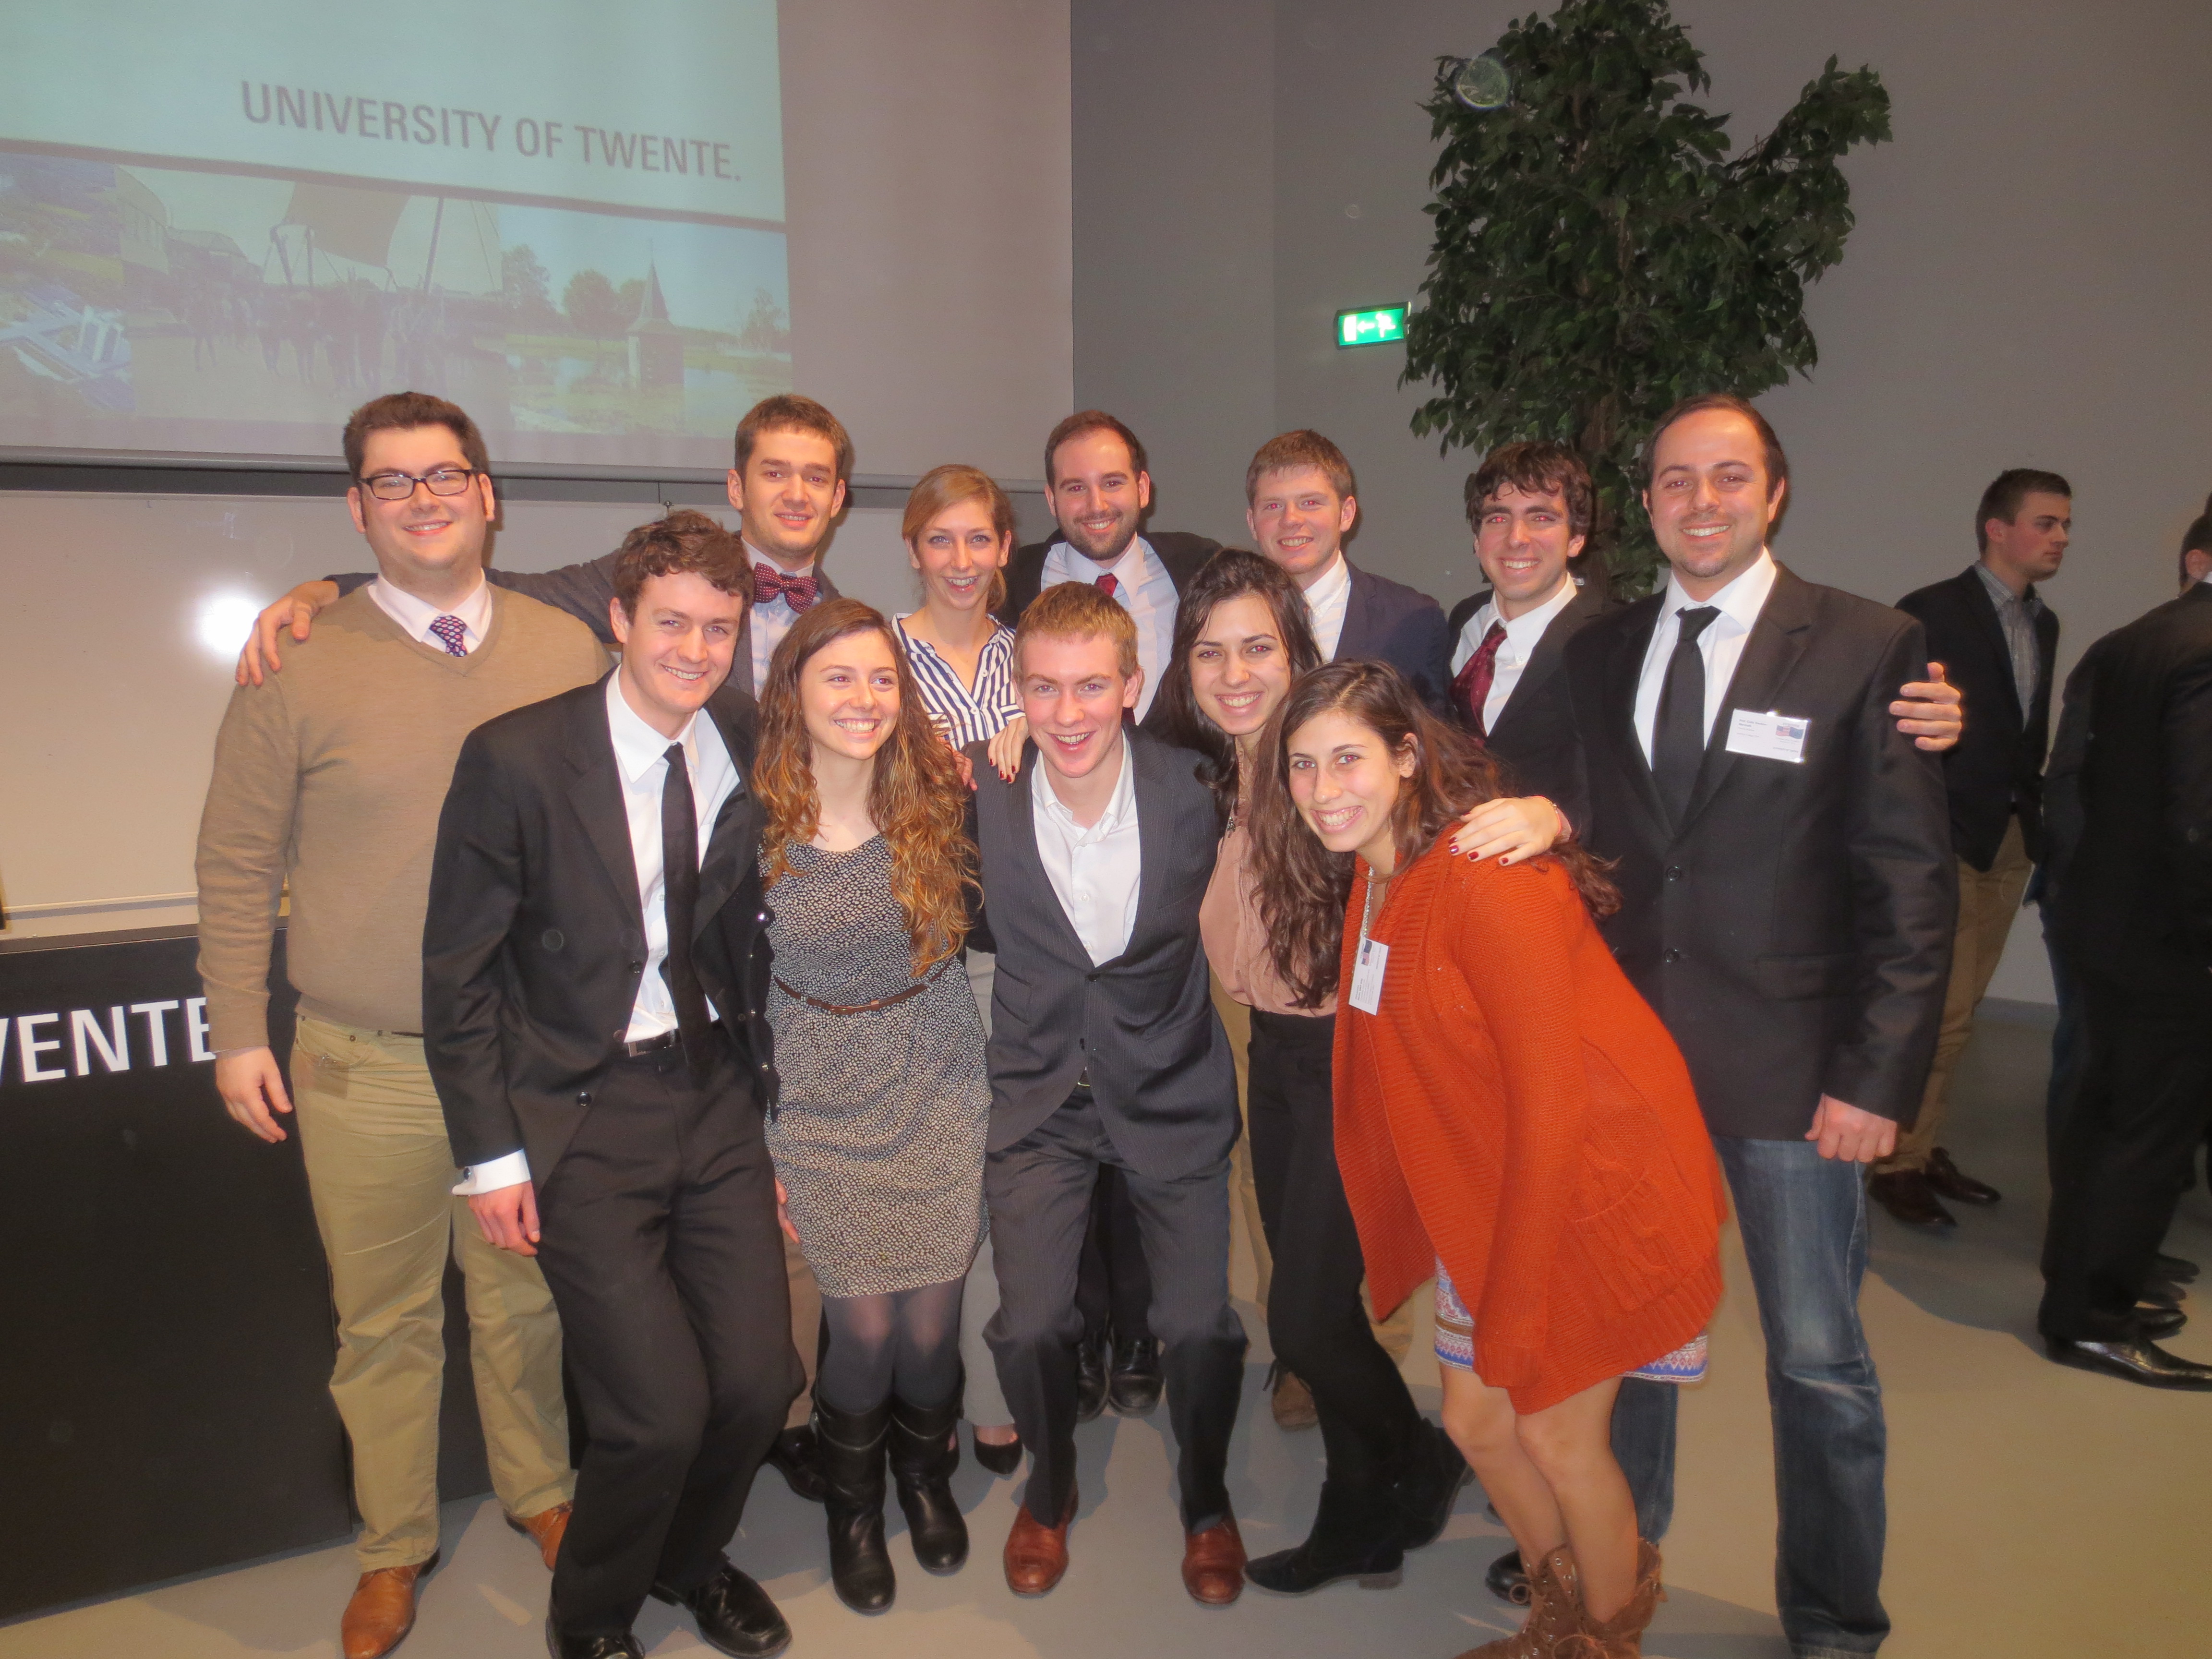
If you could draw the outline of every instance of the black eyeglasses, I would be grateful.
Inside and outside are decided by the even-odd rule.
[[[410,475],[398,471],[382,472],[359,481],[372,495],[381,501],[398,501],[410,498],[417,483],[423,485],[433,495],[450,497],[464,493],[478,472],[475,468],[439,467],[423,475]]]

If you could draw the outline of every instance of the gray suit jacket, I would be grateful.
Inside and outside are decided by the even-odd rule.
[[[1095,967],[1056,896],[1038,854],[1031,790],[1046,787],[1034,748],[1013,782],[1002,781],[977,744],[970,747],[977,786],[972,805],[984,896],[982,930],[973,942],[998,952],[988,1058],[993,1100],[988,1148],[995,1152],[1020,1141],[1066,1101],[1087,1066],[1097,1105],[1115,1149],[1133,1170],[1165,1180],[1200,1172],[1229,1154],[1239,1129],[1233,1065],[1225,1034],[1212,1006],[1197,916],[1213,866],[1220,826],[1212,793],[1194,775],[1199,757],[1134,730],[1124,732],[1134,776],[1141,860],[1138,912],[1126,951]]]

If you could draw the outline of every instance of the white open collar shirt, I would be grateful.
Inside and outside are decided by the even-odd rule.
[[[1117,580],[1113,598],[1128,611],[1136,625],[1139,661],[1145,678],[1133,717],[1140,723],[1148,713],[1170,653],[1176,617],[1177,594],[1172,577],[1145,538],[1138,536],[1112,565],[1103,565],[1076,550],[1064,540],[1056,540],[1047,550],[1040,578],[1040,589],[1073,581],[1096,584],[1099,577],[1111,574]]]
[[[1324,662],[1334,662],[1346,621],[1352,574],[1341,550],[1334,554],[1332,564],[1304,592],[1316,645]]]
[[[1656,714],[1667,671],[1680,631],[1679,614],[1682,610],[1713,606],[1721,611],[1697,639],[1705,674],[1704,734],[1707,744],[1750,632],[1774,586],[1778,569],[1764,547],[1755,562],[1719,592],[1704,601],[1690,599],[1670,571],[1658,622],[1644,659],[1634,705],[1634,726],[1648,764],[1652,759]]]
[[[683,744],[697,815],[696,850],[703,865],[713,826],[738,781],[738,769],[713,718],[698,712],[676,738],[663,737],[633,710],[622,693],[619,671],[606,677],[607,715],[639,890],[647,949],[646,962],[624,1039],[635,1042],[678,1028],[672,995],[662,970],[668,945],[661,816],[663,791],[668,773],[665,755],[671,743]],[[520,1150],[467,1170],[454,1192],[464,1196],[499,1190],[532,1179],[526,1152]],[[709,1002],[709,1018],[720,1017]]]
[[[1132,757],[1126,737],[1120,745],[1119,775],[1106,809],[1092,825],[1081,826],[1058,797],[1042,758],[1034,765],[1030,779],[1033,819],[1041,862],[1063,910],[1096,967],[1117,957],[1127,950],[1137,915],[1141,873],[1140,848]]]
[[[489,584],[479,574],[476,587],[465,599],[447,610],[436,607],[380,577],[368,585],[369,598],[411,638],[444,653],[447,650],[446,642],[430,631],[431,623],[449,615],[463,623],[465,652],[471,653],[480,647],[488,630],[493,605]]]
[[[1559,586],[1542,604],[1513,618],[1500,617],[1494,599],[1482,605],[1463,627],[1450,660],[1451,673],[1455,678],[1474,653],[1493,624],[1502,623],[1506,632],[1494,659],[1493,677],[1482,713],[1485,731],[1492,730],[1547,629],[1579,591],[1572,574],[1563,574]]]

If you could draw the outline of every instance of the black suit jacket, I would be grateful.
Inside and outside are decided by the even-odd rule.
[[[2027,856],[2039,862],[2045,853],[2042,803],[2043,771],[2049,740],[2051,690],[2061,625],[2047,605],[2035,620],[2039,665],[2036,687],[2028,709],[2021,707],[2008,647],[1995,604],[1973,566],[1954,577],[1916,591],[1899,600],[1897,608],[1922,621],[1930,659],[1944,664],[1948,680],[1960,688],[1968,717],[1959,744],[1943,756],[1954,851],[1978,871],[1990,868],[2014,811],[2018,811]]]
[[[1486,740],[1490,750],[1505,766],[1512,788],[1560,800],[1575,788],[1576,740],[1570,708],[1565,700],[1548,694],[1547,688],[1564,664],[1566,643],[1591,622],[1620,607],[1601,582],[1583,585],[1548,624]],[[1462,599],[1448,617],[1447,641],[1453,649],[1468,623],[1492,599],[1491,590]],[[1466,725],[1465,715],[1447,691],[1448,714],[1457,723]]]
[[[1636,688],[1664,593],[1596,618],[1567,642],[1565,671],[1552,683],[1569,696],[1578,740],[1580,785],[1565,803],[1585,842],[1610,860],[1624,903],[1603,930],[1628,976],[1665,1022],[1687,1061],[1709,1126],[1715,1134],[1783,1140],[1803,1134],[1823,1093],[1905,1124],[1916,1115],[1940,1023],[1954,926],[1957,876],[1939,764],[1898,730],[1887,706],[1927,661],[1921,625],[1899,612],[1779,570],[1722,705],[1683,823],[1668,823],[1632,722]],[[1793,763],[1729,752],[1731,713],[1737,708],[1808,717],[1802,761]]]
[[[2082,825],[2080,846],[2069,866],[2058,900],[2062,929],[2081,968],[2148,993],[2161,992],[2212,969],[2212,587],[2203,582],[2097,643],[2086,660],[2090,732],[2080,775]]]
[[[1065,538],[1056,535],[1016,549],[1006,569],[1006,599],[994,614],[1008,627],[1017,626],[1021,614],[1040,592],[1044,560],[1051,546]],[[1222,544],[1193,533],[1172,532],[1146,532],[1143,538],[1164,565],[1179,596],[1186,589],[1191,579]]]
[[[1434,713],[1446,710],[1449,682],[1450,638],[1441,606],[1427,594],[1351,564],[1351,581],[1343,629],[1331,661],[1379,660],[1395,667]]]
[[[995,1152],[1018,1143],[1066,1102],[1087,1066],[1098,1109],[1116,1151],[1141,1174],[1168,1180],[1203,1170],[1229,1154],[1239,1129],[1233,1062],[1224,1031],[1212,1006],[1197,914],[1212,875],[1221,826],[1212,793],[1194,775],[1200,757],[1137,730],[1124,730],[1134,778],[1141,863],[1137,915],[1124,953],[1095,966],[1055,894],[1037,853],[1032,791],[1048,787],[1033,747],[1013,782],[1001,781],[978,744],[969,747],[977,783],[972,806],[989,942],[997,951],[988,1063],[994,1103],[988,1146]]]
[[[608,722],[605,679],[489,720],[465,739],[441,815],[434,861],[424,949],[425,1047],[458,1165],[473,1165],[525,1148],[536,1182],[549,1179],[588,1106],[593,1085],[620,1054],[646,959],[645,932],[625,805]],[[703,988],[749,1062],[761,1102],[773,1103],[776,1085],[765,1006],[769,960],[757,856],[763,811],[750,788],[756,713],[747,693],[726,684],[707,706],[739,771],[739,781],[718,815],[702,865],[693,957]]]

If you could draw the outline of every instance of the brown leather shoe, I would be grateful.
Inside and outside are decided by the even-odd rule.
[[[2002,1194],[1996,1188],[1960,1170],[1945,1148],[1938,1147],[1932,1150],[1924,1172],[1928,1184],[1938,1196],[1969,1205],[1985,1206],[1999,1203]]]
[[[1243,1589],[1246,1553],[1233,1512],[1212,1527],[1186,1535],[1186,1548],[1182,1567],[1182,1582],[1193,1599],[1206,1606],[1227,1606],[1237,1600]]]
[[[1037,1596],[1049,1592],[1060,1581],[1068,1566],[1067,1531],[1076,1511],[1077,1496],[1072,1487],[1064,1515],[1057,1526],[1048,1528],[1036,1519],[1024,1503],[1018,1510],[1004,1550],[1004,1569],[1009,1589],[1018,1595]]]
[[[1923,1170],[1900,1170],[1871,1175],[1867,1182],[1868,1195],[1879,1202],[1897,1220],[1913,1226],[1955,1228],[1957,1219],[1939,1202]]]
[[[341,1620],[341,1650],[344,1659],[379,1659],[392,1651],[410,1633],[415,1622],[420,1580],[434,1569],[439,1559],[435,1553],[426,1561],[410,1565],[375,1570],[362,1574]]]
[[[533,1516],[522,1517],[508,1515],[505,1516],[507,1525],[517,1532],[528,1534],[538,1545],[548,1571],[554,1569],[559,1551],[573,1509],[572,1503],[563,1502]]]
[[[1317,1407],[1309,1386],[1278,1361],[1274,1366],[1271,1393],[1271,1414],[1279,1429],[1292,1431],[1315,1427],[1318,1421]]]

